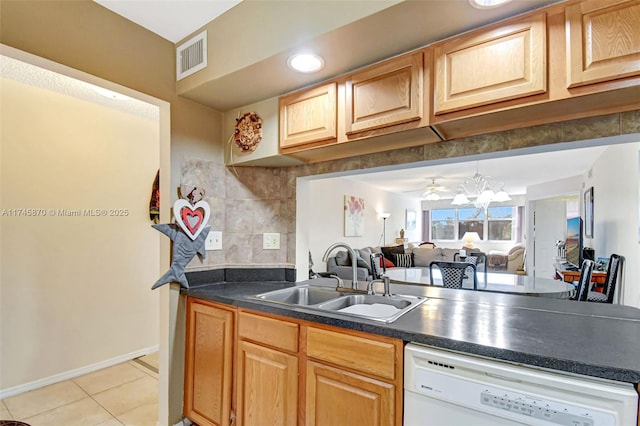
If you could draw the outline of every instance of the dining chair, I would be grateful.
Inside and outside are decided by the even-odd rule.
[[[481,252],[470,252],[468,251],[463,261],[459,253],[454,253],[454,262],[464,262],[475,265],[476,269],[476,272],[482,272],[484,275],[484,284],[486,287],[487,279],[487,272],[488,274],[487,265],[487,259],[485,254]],[[472,274],[470,270],[466,272],[469,276]]]
[[[384,265],[384,261],[385,257],[383,253],[372,253],[370,256],[370,261],[372,268],[372,279],[380,279],[382,275],[387,271]]]
[[[622,275],[622,270],[625,260],[624,256],[616,254],[612,254],[609,259],[603,292],[589,291],[587,294],[587,301],[613,304],[613,300],[616,287],[620,275]]]
[[[441,271],[443,286],[449,288],[462,289],[464,280],[468,276],[472,278],[473,286],[473,290],[477,290],[477,284],[476,267],[474,264],[463,262],[452,262],[434,261],[429,264],[430,284],[434,286],[434,281],[433,266],[437,267]],[[472,271],[472,273],[467,273],[468,269]]]
[[[591,285],[591,281],[594,264],[592,260],[585,259],[582,264],[581,269],[580,277],[578,283],[575,293],[571,299],[579,301],[587,301],[587,295],[589,291]]]

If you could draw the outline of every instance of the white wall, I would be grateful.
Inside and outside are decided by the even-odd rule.
[[[2,126],[1,209],[37,208],[47,210],[47,216],[2,215],[0,219],[1,241],[0,323],[2,339],[0,351],[0,388],[4,391],[83,369],[102,362],[155,347],[158,343],[158,293],[149,290],[159,272],[160,234],[150,227],[148,208],[152,181],[159,166],[159,126],[157,121],[136,116],[64,95],[2,79],[1,115]],[[56,209],[99,209],[127,209],[125,216],[62,216]]]
[[[529,251],[527,272],[538,277],[554,278],[555,274],[555,270],[553,265],[556,261],[555,257],[557,253],[556,241],[566,239],[567,202],[562,198],[551,198],[547,199],[536,200],[530,203],[530,217],[535,216],[535,233],[531,235],[530,239],[535,247],[532,251]]]
[[[349,244],[354,248],[359,248],[382,245],[383,221],[379,216],[379,212],[388,212],[392,215],[386,220],[386,244],[395,244],[395,238],[399,237],[400,229],[405,229],[405,215],[406,209],[415,209],[417,216],[416,230],[405,230],[405,237],[410,241],[419,241],[422,235],[420,211],[420,200],[393,193],[382,191],[369,185],[342,178],[327,178],[308,181],[308,190],[309,196],[306,205],[299,205],[298,217],[305,215],[307,223],[308,248],[311,252],[314,264],[314,271],[321,272],[326,270],[326,263],[322,261],[322,257],[326,250],[331,244],[339,241]],[[364,235],[360,237],[344,237],[344,199],[345,195],[361,197],[365,202],[365,214]],[[300,197],[300,185],[297,192]],[[305,256],[307,251],[300,255]]]
[[[622,304],[640,307],[640,265],[636,260],[640,258],[639,227],[639,182],[640,178],[639,169],[640,143],[612,145],[602,154],[594,164],[591,171],[591,176],[585,181],[585,189],[594,186],[594,238],[585,240],[585,246],[594,247],[596,257],[607,257],[614,253],[625,256],[624,279],[622,298]]]
[[[550,276],[549,268],[553,268],[554,259],[551,253],[556,252],[555,241],[566,239],[566,218],[580,214],[575,201],[578,197],[583,183],[583,176],[573,176],[567,178],[530,186],[526,188],[527,194],[526,251],[525,267],[527,271],[533,271],[541,276]],[[534,211],[539,210],[544,216],[546,207],[550,209],[549,216],[536,226],[534,232]],[[551,216],[556,217],[559,222],[554,224]],[[534,253],[539,244],[542,249],[538,248],[537,257]]]

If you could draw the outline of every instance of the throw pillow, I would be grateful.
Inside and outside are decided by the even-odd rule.
[[[357,253],[359,258],[358,261],[358,266],[361,267],[366,267],[370,274],[372,270],[371,268],[372,266],[370,261],[370,257],[372,253],[370,249],[368,248],[364,248],[362,249],[356,249],[356,253]],[[361,259],[366,265],[367,266],[361,265],[361,264]]]
[[[381,257],[380,259],[381,265],[382,267],[382,261],[384,258],[384,267],[387,268],[392,268],[396,266],[394,263],[385,257]]]
[[[395,265],[398,267],[413,267],[413,258],[412,254],[409,253],[405,254],[396,254],[398,253],[394,254]]]
[[[357,260],[357,266],[363,268],[367,269],[368,272],[371,273],[371,267],[370,263],[365,260],[358,255]]]
[[[405,253],[404,249],[404,245],[398,245],[396,246],[387,246],[381,247],[381,250],[385,257],[386,258],[393,261],[394,257],[394,254],[403,254]]]
[[[348,252],[344,251],[340,251],[335,254],[336,264],[339,266],[351,266],[350,256],[349,258]]]

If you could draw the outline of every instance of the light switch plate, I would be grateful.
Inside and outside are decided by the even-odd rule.
[[[209,251],[212,250],[222,250],[222,232],[218,231],[210,231],[205,241],[205,250]]]
[[[264,233],[263,236],[263,249],[266,250],[275,250],[280,249],[280,234],[278,233]]]

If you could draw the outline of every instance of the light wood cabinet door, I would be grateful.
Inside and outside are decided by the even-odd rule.
[[[385,425],[390,426],[401,423],[396,419],[395,409],[394,396],[395,392],[394,385],[373,379],[354,373],[308,361],[306,367],[307,372],[306,377],[307,382],[306,391],[306,426],[349,426],[356,425],[379,426]]]
[[[206,425],[225,426],[230,424],[232,389],[232,373],[234,326],[234,311],[218,308],[188,299],[187,312],[187,323],[184,400],[184,415],[200,425]]]
[[[421,119],[423,111],[422,87],[423,83],[423,68],[422,51],[396,58],[355,73],[347,80],[346,85],[345,132],[349,134],[371,130]]]
[[[567,7],[566,12],[567,43],[568,61],[568,87],[573,87],[627,77],[640,75],[640,0],[627,1],[621,0],[588,0]]]
[[[238,393],[237,400],[238,420],[240,425],[249,426],[275,425],[288,426],[295,426],[297,422],[297,415],[298,405],[297,401],[298,387],[298,357],[264,347],[245,341],[240,341],[238,351],[238,371],[237,375]]]
[[[280,142],[280,147],[284,148],[316,142],[337,140],[336,120],[337,114],[337,83],[332,82],[310,89],[297,92],[279,98]]]
[[[539,13],[486,29],[471,32],[434,45],[435,70],[434,101],[434,113],[439,114],[544,93],[547,89],[547,56],[546,13]]]

